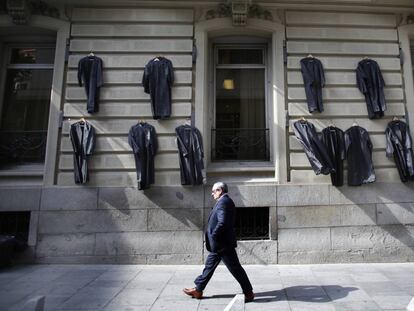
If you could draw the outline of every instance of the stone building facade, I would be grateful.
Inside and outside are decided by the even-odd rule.
[[[40,263],[90,263],[201,264],[205,255],[203,232],[213,201],[210,196],[211,184],[218,180],[227,182],[237,207],[254,215],[256,209],[265,209],[265,236],[239,241],[238,251],[244,263],[300,263],[406,261],[414,261],[414,184],[400,182],[395,162],[385,156],[385,127],[395,116],[409,123],[414,117],[414,91],[412,53],[414,44],[414,5],[410,0],[342,1],[156,1],[91,1],[49,0],[40,9],[30,1],[23,1],[25,7],[13,7],[14,1],[7,1],[0,13],[1,100],[3,124],[7,97],[8,77],[16,70],[49,69],[52,73],[50,85],[50,104],[47,120],[44,164],[4,166],[0,171],[0,216],[25,211],[29,218],[27,260]],[[253,68],[263,73],[261,121],[266,130],[267,154],[264,158],[221,160],[216,155],[218,114],[219,70],[240,70]],[[293,133],[292,124],[303,116],[320,130],[332,123],[345,131],[355,122],[369,131],[374,147],[373,158],[377,182],[357,187],[333,187],[328,176],[316,176]],[[141,82],[144,67],[151,58],[161,55],[171,59],[176,79],[172,89],[172,117],[167,120],[152,120],[149,95],[144,92]],[[182,186],[174,129],[189,121],[201,131],[204,142],[206,183],[199,186]],[[142,119],[154,126],[158,134],[159,150],[155,160],[155,184],[145,191],[137,190],[135,163],[127,139],[128,129]],[[377,60],[384,76],[387,110],[383,119],[369,120],[364,98],[356,86],[355,67],[364,56]],[[97,134],[96,149],[90,160],[90,182],[84,185],[75,185],[73,175],[72,147],[69,137],[69,125],[83,117],[95,127]],[[79,60],[91,52],[103,59],[103,86],[100,91],[100,111],[93,114],[87,114],[85,90],[77,84],[77,67]],[[327,83],[323,90],[325,112],[309,114],[299,61],[310,54],[322,61]],[[220,50],[241,48],[262,50],[261,64],[220,67]],[[13,51],[20,49],[41,49],[49,46],[54,52],[53,63],[29,67],[13,61]],[[14,85],[14,93],[22,90]]]

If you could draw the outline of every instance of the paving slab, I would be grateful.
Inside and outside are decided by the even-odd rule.
[[[194,286],[194,280],[201,272],[204,266],[198,265],[29,265],[0,270],[0,291],[1,311],[17,311],[27,301],[36,296],[45,295],[45,311],[69,311],[73,310],[92,311],[158,311],[163,310],[222,311],[236,294],[241,293],[241,288],[224,266],[220,265],[204,292],[204,298],[200,300],[192,299],[182,292],[182,288]],[[245,311],[267,310],[290,311],[316,311],[355,311],[404,310],[414,295],[414,263],[377,264],[275,265],[251,265],[245,267],[253,285],[256,296],[255,302],[245,304]]]

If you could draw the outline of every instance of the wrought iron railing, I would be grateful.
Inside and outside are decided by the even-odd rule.
[[[269,233],[269,207],[250,207],[248,208],[237,208],[236,213],[236,221],[235,226],[236,236],[238,240],[261,240],[270,238]]]
[[[245,160],[268,161],[270,157],[269,154],[269,129],[261,128],[227,128],[223,129],[212,129],[212,161],[229,160]]]
[[[47,131],[0,131],[0,160],[4,163],[8,164],[15,163],[13,164],[26,163],[44,163],[47,137]]]

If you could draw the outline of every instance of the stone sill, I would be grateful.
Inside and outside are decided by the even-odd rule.
[[[275,171],[274,163],[269,162],[216,162],[208,164],[206,171],[208,173],[234,172],[270,172]]]
[[[20,165],[5,167],[1,169],[0,170],[0,177],[5,177],[9,176],[22,177],[26,176],[31,177],[43,177],[44,171],[44,165],[42,164],[38,165],[35,164],[31,165]]]

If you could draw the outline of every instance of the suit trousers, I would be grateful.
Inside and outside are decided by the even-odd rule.
[[[242,289],[244,294],[252,292],[252,286],[245,271],[241,265],[238,258],[237,254],[234,248],[217,253],[210,252],[206,260],[205,267],[201,275],[198,276],[194,282],[198,291],[203,291],[207,285],[207,284],[213,275],[215,270],[219,264],[221,259],[233,276],[239,283]]]

